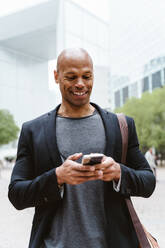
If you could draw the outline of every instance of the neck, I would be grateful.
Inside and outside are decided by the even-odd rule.
[[[67,105],[62,103],[58,111],[58,113],[60,116],[67,117],[71,117],[76,118],[83,117],[93,114],[93,113],[95,109],[89,102],[88,104],[81,106],[73,106]]]

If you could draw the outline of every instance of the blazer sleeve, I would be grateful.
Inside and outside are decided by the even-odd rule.
[[[147,161],[144,156],[141,152],[139,148],[139,144],[136,131],[135,124],[133,119],[129,117],[125,117],[127,118],[128,130],[128,148],[127,152],[126,163],[125,165],[121,164],[121,182],[120,193],[126,197],[132,196],[136,196],[149,197],[153,192],[155,188],[156,181],[152,171]]]
[[[29,141],[29,135],[27,135],[27,128],[23,125],[20,136],[18,144],[17,157],[16,161],[11,177],[11,182],[10,180],[8,195],[9,199],[16,209],[20,210],[25,208],[37,206],[50,203],[52,202],[57,203],[61,199],[60,192],[58,187],[57,180],[54,168],[36,177],[35,178],[35,173],[33,153],[32,145]]]

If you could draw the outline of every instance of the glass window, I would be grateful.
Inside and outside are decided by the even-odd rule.
[[[89,14],[85,13],[84,16],[84,36],[85,40],[86,40],[92,43],[101,47],[101,48],[108,49],[109,45],[109,33],[108,25],[100,20],[94,17],[95,16],[90,16]]]
[[[108,66],[109,65],[109,61],[110,55],[109,50],[107,50],[100,48],[100,54],[99,65],[104,66]]]
[[[98,29],[97,20],[92,16],[91,16],[87,13],[85,13],[84,16],[84,36],[85,40],[86,40],[94,44],[98,44],[97,38],[98,36]]]
[[[162,83],[161,82],[161,71],[159,71],[157,72],[152,74],[152,89],[154,89],[160,87],[161,87]]]
[[[106,24],[99,21],[98,24],[98,41],[97,41],[99,46],[100,46],[105,49],[108,49],[109,47],[109,29],[107,25]]]
[[[142,92],[149,91],[149,79],[150,78],[146,77],[144,79],[143,77],[142,84]]]
[[[105,20],[106,21],[110,20],[109,19],[109,0],[95,1],[91,0],[93,1],[85,0],[71,0],[74,2],[77,4],[78,4],[92,13],[100,18]]]
[[[71,32],[76,35],[80,36],[84,35],[82,34],[83,20],[83,10],[81,9],[77,6],[73,4],[68,3],[70,2],[65,2],[65,24],[66,30]]]
[[[123,99],[123,105],[125,103],[128,97],[128,87],[129,86],[125,87],[122,89]]]
[[[84,47],[83,45],[84,49],[86,49],[88,51],[91,56],[93,60],[93,62],[95,65],[99,65],[100,63],[100,55],[99,57],[100,53],[99,50],[97,46],[85,41],[84,43]]]
[[[119,90],[115,92],[115,108],[122,106],[121,105],[120,92]]]

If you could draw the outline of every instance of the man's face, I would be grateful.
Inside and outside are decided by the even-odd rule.
[[[92,90],[93,82],[93,66],[91,60],[86,56],[81,56],[77,58],[68,58],[64,57],[59,67],[58,72],[55,72],[55,78],[57,83],[59,83],[60,89],[62,96],[63,104],[66,104],[65,103],[70,105],[79,107],[89,103],[90,99],[90,95]]]

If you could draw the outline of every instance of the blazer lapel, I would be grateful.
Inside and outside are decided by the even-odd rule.
[[[114,147],[116,137],[115,133],[116,134],[115,130],[116,128],[116,118],[115,114],[109,112],[105,110],[104,110],[97,105],[92,103],[91,103],[97,110],[100,114],[101,118],[102,118],[105,130],[106,138],[106,146],[105,155],[113,157]]]
[[[60,105],[58,105],[53,111],[49,112],[45,120],[44,125],[45,131],[46,141],[48,148],[51,159],[52,159],[53,163],[52,167],[56,167],[58,166],[62,163],[59,152],[57,145],[56,134],[56,117],[58,109]]]

